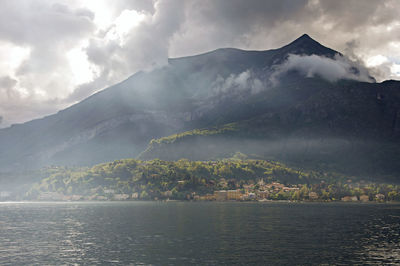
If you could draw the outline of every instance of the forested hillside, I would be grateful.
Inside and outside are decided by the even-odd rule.
[[[219,190],[234,190],[243,195],[256,195],[260,194],[269,199],[335,201],[347,196],[359,197],[364,195],[371,200],[375,200],[375,194],[381,194],[385,197],[379,200],[400,200],[400,186],[385,184],[378,184],[360,179],[327,172],[305,171],[301,169],[291,168],[277,162],[257,160],[241,160],[242,154],[237,154],[233,159],[221,161],[194,161],[182,160],[171,162],[159,160],[146,161],[132,160],[120,160],[105,164],[97,165],[91,168],[55,168],[47,169],[48,176],[32,187],[25,195],[25,199],[80,200],[102,200],[113,199],[117,200],[138,199],[144,200],[155,199],[216,199],[209,196]]]

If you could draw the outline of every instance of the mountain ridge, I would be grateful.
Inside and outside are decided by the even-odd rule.
[[[304,43],[304,42],[311,43],[315,43],[326,49],[330,50],[334,54],[341,54],[336,51],[326,47],[316,41],[307,34],[303,34],[303,35],[288,44],[283,46],[280,48],[264,50],[248,50],[236,48],[228,47],[224,48],[220,48],[207,52],[182,57],[168,58],[168,63],[174,63],[178,61],[185,60],[189,60],[195,58],[214,54],[219,52],[232,51],[248,53],[256,53],[258,54],[278,50],[295,44],[299,42]],[[47,115],[24,122],[20,123],[15,123],[9,126],[10,127],[0,128],[0,132],[3,130],[22,125],[30,123],[36,121],[48,118],[63,112],[67,111],[72,108],[91,99],[104,92],[111,89],[116,86],[117,86],[126,82],[134,77],[143,73],[143,71],[139,71],[118,83],[95,93],[72,105],[67,107],[52,114]]]

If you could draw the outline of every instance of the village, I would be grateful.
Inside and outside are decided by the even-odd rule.
[[[190,199],[196,200],[200,200],[213,201],[211,200],[220,201],[265,201],[271,198],[270,196],[274,193],[284,192],[284,193],[296,191],[300,189],[297,185],[286,186],[278,182],[275,182],[267,184],[261,179],[258,183],[254,184],[245,184],[242,189],[224,190],[216,190],[213,194],[199,195],[193,195]],[[226,186],[226,184],[222,184],[222,186]],[[222,182],[226,182],[223,179]]]
[[[356,184],[355,193],[349,193],[338,198],[327,195],[326,190],[318,188],[321,184],[314,186],[319,193],[315,191],[303,184],[286,185],[278,182],[265,183],[262,179],[257,182],[251,182],[247,184],[242,184],[240,188],[234,189],[215,189],[212,193],[202,194],[195,191],[189,191],[179,192],[184,196],[178,199],[192,201],[281,201],[322,201],[327,202],[331,201],[354,202],[384,202],[388,199],[387,195],[380,193],[372,194],[361,188],[360,184]],[[98,187],[93,189],[86,195],[65,195],[59,192],[41,192],[36,199],[40,201],[116,201],[139,200],[160,200],[165,201],[177,199],[176,195],[176,190],[170,190],[159,192],[159,195],[153,197],[147,196],[145,199],[144,194],[148,195],[147,191],[128,193],[121,193],[116,189],[103,189]],[[216,187],[229,188],[228,182],[225,179],[221,179]],[[178,181],[178,188],[184,188],[184,181]],[[354,184],[350,184],[349,187],[354,189]]]
[[[307,201],[333,201],[329,199],[321,195],[314,191],[306,191],[306,195],[300,198],[299,196],[300,189],[305,187],[301,184],[295,185],[285,185],[278,182],[274,182],[266,184],[262,180],[255,184],[243,185],[243,189],[227,190],[216,190],[213,194],[199,195],[193,195],[187,199],[203,201],[272,201],[281,200],[300,201],[298,200]],[[346,195],[334,201],[351,202],[370,202],[368,201],[384,202],[386,198],[384,194],[379,193],[371,197],[370,195],[362,194],[358,196],[356,195]]]

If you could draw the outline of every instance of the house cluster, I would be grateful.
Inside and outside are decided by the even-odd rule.
[[[323,194],[324,189],[320,188],[318,184],[314,188],[308,189],[302,184],[285,185],[278,182],[273,182],[267,183],[262,179],[256,181],[238,182],[234,180],[228,180],[222,179],[210,182],[209,189],[215,189],[212,193],[201,195],[194,191],[188,192],[183,189],[176,192],[170,190],[161,192],[157,191],[157,197],[149,191],[150,195],[145,191],[126,194],[114,189],[108,188],[97,187],[87,191],[89,195],[68,195],[58,192],[41,192],[37,198],[38,200],[47,201],[75,201],[86,200],[90,201],[99,200],[99,201],[110,200],[120,201],[127,200],[147,199],[162,200],[174,198],[201,201],[255,201],[278,200],[291,200],[293,199],[315,201],[324,200],[322,201],[340,200],[344,202],[367,202],[371,201],[384,202],[390,198],[381,193],[374,195],[364,188],[369,183],[355,183],[348,179],[346,186],[356,192],[348,191],[350,195],[334,197],[327,199],[326,194]],[[0,200],[9,198],[10,193],[4,191],[0,193]],[[183,188],[185,184],[184,180],[178,181],[178,185]],[[314,191],[322,190],[321,194]],[[320,185],[325,185],[322,181]],[[238,188],[236,189],[227,189],[229,188]]]
[[[295,185],[289,187],[277,182],[266,184],[262,179],[258,183],[254,184],[247,184],[243,185],[243,189],[227,190],[218,190],[211,194],[201,195],[196,195],[192,198],[195,200],[202,200],[209,201],[213,200],[220,201],[241,201],[258,200],[262,201],[267,200],[272,193],[276,193],[282,191],[287,192],[299,190],[299,188]]]
[[[341,198],[341,201],[346,202],[367,202],[372,201],[369,196],[364,194],[365,195],[360,195],[359,197],[355,196],[346,196]],[[375,201],[381,202],[385,201],[385,195],[380,193],[378,194],[376,194],[374,198]]]

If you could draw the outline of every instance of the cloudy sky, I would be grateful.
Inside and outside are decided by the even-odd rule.
[[[120,81],[141,69],[150,69],[166,64],[168,57],[176,57],[196,54],[223,47],[263,50],[279,47],[306,33],[323,44],[343,53],[353,60],[358,60],[368,67],[378,81],[389,79],[400,79],[400,1],[392,0],[296,0],[152,0],[0,0],[0,127],[5,127],[13,123],[19,123],[50,114],[77,102],[97,91]]]

